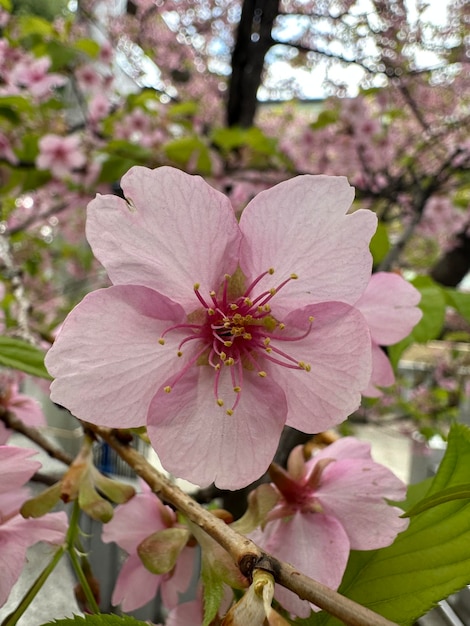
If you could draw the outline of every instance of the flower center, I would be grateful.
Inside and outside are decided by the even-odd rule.
[[[229,367],[233,391],[237,395],[232,407],[226,410],[230,416],[239,402],[243,385],[243,370],[256,371],[261,378],[268,376],[263,367],[263,362],[268,361],[287,368],[309,372],[311,368],[310,364],[298,360],[279,347],[280,343],[300,341],[310,333],[314,317],[308,317],[306,331],[291,335],[285,325],[274,316],[271,309],[271,301],[280,290],[291,281],[297,279],[297,275],[293,274],[279,285],[261,293],[254,298],[253,292],[257,285],[265,276],[275,274],[272,268],[257,277],[241,295],[233,297],[229,294],[231,277],[227,274],[219,294],[212,290],[206,300],[199,290],[200,284],[194,284],[194,293],[202,307],[189,317],[200,323],[189,322],[172,326],[165,330],[159,340],[160,345],[164,345],[166,335],[171,331],[180,330],[188,333],[178,345],[177,354],[182,357],[184,347],[190,342],[196,341],[198,345],[196,352],[180,373],[173,385],[177,382],[192,365],[210,365],[214,371],[214,394],[218,406],[224,406],[224,401],[219,395],[220,378],[225,367]],[[172,387],[167,386],[164,391],[171,392]]]

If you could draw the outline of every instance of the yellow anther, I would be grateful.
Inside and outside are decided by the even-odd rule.
[[[263,378],[267,377],[267,373],[264,371],[260,371],[259,370],[258,375]]]
[[[224,278],[227,280],[229,280],[231,277],[232,276],[228,274],[224,274]]]
[[[217,399],[217,403],[219,407],[222,407],[224,405],[224,401],[221,399]]]
[[[269,337],[266,337],[263,341],[263,342],[266,347],[270,344],[271,340]]]
[[[231,347],[233,345],[233,341],[225,341],[223,342],[225,347]]]
[[[306,363],[302,361],[299,361],[298,364],[299,368],[302,369],[307,372],[311,371],[311,365]]]
[[[268,354],[271,353],[272,353],[272,348],[268,347],[266,347],[265,350]]]
[[[220,370],[220,363],[217,363],[214,367],[215,370]]]
[[[280,323],[279,326],[279,330],[283,330],[285,328],[285,324],[284,323]]]
[[[221,352],[219,356],[222,361],[226,361],[224,360],[228,357],[227,356],[225,352]]]
[[[244,297],[244,304],[248,306],[252,306],[253,304],[252,300],[250,298],[246,297],[245,299]]]
[[[238,309],[238,305],[234,303],[230,304],[231,311],[232,310],[236,310]]]
[[[160,345],[164,345],[165,344],[165,340],[162,338],[161,337],[158,341],[158,342]]]
[[[311,366],[310,364],[306,364],[305,367],[305,371],[310,372],[311,370]]]
[[[216,296],[216,292],[212,290],[212,291],[209,292],[209,294],[211,297],[215,297]]]
[[[209,315],[213,315],[215,314],[215,310],[213,308],[209,308],[208,310],[207,308],[207,314]]]
[[[180,357],[183,355],[183,352],[179,350],[177,353],[177,356]]]
[[[243,335],[243,339],[247,340],[251,340],[252,339],[252,335],[249,333],[244,333]]]
[[[273,275],[275,270],[273,269],[275,268],[269,268],[268,271],[269,274],[272,275]]]
[[[308,318],[310,323],[312,323],[314,320],[314,316],[309,316],[309,318]]]
[[[171,386],[166,386],[165,385],[164,390],[166,393],[170,393],[172,389]]]
[[[294,273],[293,272],[290,276],[290,278],[294,280],[298,279],[298,275]]]
[[[269,291],[272,296],[274,296],[277,292],[278,291],[274,288],[271,288]]]
[[[268,304],[267,304],[263,306],[263,311],[269,313],[271,310],[271,306]]]
[[[231,357],[229,357],[229,358],[225,360],[224,364],[228,366],[232,366],[235,362],[233,358]]]
[[[239,386],[235,386],[234,388],[233,386],[233,390],[235,393],[239,393],[241,391],[241,387]]]
[[[234,412],[232,409],[227,409],[226,412],[227,415],[232,416]]]
[[[193,288],[195,291],[199,290],[200,286],[200,283],[195,283],[193,286]]]

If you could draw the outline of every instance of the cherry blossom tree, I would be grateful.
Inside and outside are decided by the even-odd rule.
[[[425,5],[397,1],[151,0],[56,3],[46,6],[0,0],[0,176],[2,184],[0,235],[0,365],[0,440],[3,445],[15,431],[66,465],[63,476],[33,497],[19,489],[40,467],[11,445],[0,446],[7,482],[0,486],[0,539],[7,575],[0,582],[0,604],[4,604],[19,574],[27,547],[41,540],[60,546],[4,625],[13,625],[22,615],[66,551],[78,580],[76,595],[92,623],[100,624],[99,584],[81,544],[80,514],[102,525],[102,541],[117,543],[127,554],[111,600],[127,613],[161,593],[165,625],[268,624],[410,624],[439,600],[470,582],[467,563],[470,432],[461,424],[448,432],[448,451],[434,480],[410,490],[386,468],[372,460],[366,445],[352,438],[340,438],[324,448],[311,436],[339,425],[364,402],[376,402],[393,384],[397,362],[407,345],[443,336],[447,308],[470,322],[470,296],[454,289],[469,269],[469,162],[468,3],[449,1],[444,19],[435,24]],[[51,399],[79,419],[84,433],[82,448],[73,459],[42,434],[44,415],[20,385],[27,375],[51,392]],[[98,470],[93,452],[98,445],[114,451],[142,480],[134,488]],[[158,470],[133,445],[142,439],[151,443],[166,470],[199,486],[192,498]],[[323,102],[308,101],[308,81],[322,82]],[[70,509],[69,521],[53,510],[59,501]],[[447,543],[445,552],[435,542],[436,528]],[[236,494],[237,506],[227,504],[226,491]],[[179,594],[191,590],[191,600],[181,604]],[[358,93],[345,80],[354,73]]]

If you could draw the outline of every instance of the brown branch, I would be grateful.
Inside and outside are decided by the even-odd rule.
[[[0,419],[10,429],[22,434],[43,449],[47,453],[49,457],[56,459],[67,465],[71,465],[73,458],[64,451],[53,444],[35,428],[26,425],[10,412],[8,411],[0,413]]]
[[[86,423],[86,426],[110,445],[123,460],[127,462],[142,479],[151,487],[152,491],[171,504],[208,534],[227,551],[245,576],[250,579],[254,569],[264,569],[272,574],[278,583],[295,593],[302,599],[309,601],[341,620],[349,626],[398,626],[392,622],[302,574],[289,564],[280,561],[265,552],[250,540],[235,531],[223,521],[205,509],[149,464],[141,454],[131,447],[121,442],[112,429]]]

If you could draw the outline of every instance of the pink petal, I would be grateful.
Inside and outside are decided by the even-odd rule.
[[[422,317],[422,311],[416,306],[420,303],[421,296],[418,290],[400,276],[393,273],[380,272],[373,275],[364,293],[357,302],[355,306],[362,312],[370,328],[372,338],[378,345],[391,345],[396,343],[407,336]]]
[[[221,285],[225,273],[231,274],[235,271],[238,261],[240,234],[231,204],[225,196],[211,187],[201,177],[191,176],[171,167],[163,167],[153,170],[138,166],[130,169],[122,179],[121,186],[129,203],[115,196],[98,196],[88,206],[87,237],[95,254],[105,267],[113,283],[146,285],[179,302],[188,313],[200,306],[192,291],[197,282],[201,285],[201,293],[206,296]]]
[[[28,487],[23,487],[19,488],[14,488],[13,490],[1,493],[0,502],[0,524],[6,519],[10,518],[13,515],[18,513],[22,505],[30,496],[30,491]]]
[[[18,579],[22,570],[25,558],[27,547],[26,543],[22,541],[18,542],[10,540],[10,536],[0,526],[0,569],[1,573],[0,580],[0,607],[4,605],[10,594],[11,589]]]
[[[274,302],[277,311],[287,311],[310,304],[326,301],[338,300],[353,304],[363,292],[369,281],[372,263],[369,247],[369,242],[376,228],[377,218],[372,212],[360,210],[345,216],[355,196],[345,177],[313,176],[306,175],[291,179],[257,195],[247,206],[241,216],[240,225],[243,235],[240,257],[240,265],[249,282],[270,268],[274,268],[278,285],[294,273],[299,278],[290,282],[276,295]],[[260,282],[260,287],[269,288],[272,276]]]
[[[42,408],[38,401],[23,394],[17,394],[12,400],[9,409],[13,414],[25,424],[31,426],[38,427],[46,425],[46,420],[42,410]]]
[[[24,564],[27,548],[39,541],[46,541],[50,543],[59,544],[64,541],[68,525],[68,521],[65,512],[48,514],[38,519],[24,519],[19,514],[0,526],[0,607],[6,602],[12,587],[18,579]]]
[[[245,370],[239,402],[231,416],[226,412],[235,396],[228,366],[223,368],[219,386],[219,397],[226,398],[224,406],[218,406],[214,392],[214,372],[210,366],[194,366],[177,381],[171,393],[167,393],[161,388],[155,397],[149,410],[148,433],[152,444],[166,470],[201,486],[206,486],[214,481],[220,489],[238,489],[254,481],[265,472],[276,450],[284,423],[287,409],[284,393],[272,380],[260,378],[255,372]]]
[[[143,606],[152,600],[156,595],[159,587],[162,580],[162,576],[153,574],[145,568],[137,554],[132,554],[125,562],[120,571],[112,596],[112,604],[115,606],[120,605],[122,610],[126,612],[134,610]]]
[[[199,597],[198,599],[188,602],[183,603],[171,610],[165,623],[168,626],[200,626],[203,622],[204,617],[203,614],[203,605],[202,601]]]
[[[195,572],[195,568],[197,552],[195,548],[186,546],[179,555],[173,571],[169,574],[165,574],[161,589],[161,594],[164,607],[170,609],[174,607],[178,604],[180,594],[182,594],[187,591]]]
[[[265,550],[281,560],[289,562],[301,572],[321,583],[333,589],[337,589],[342,579],[346,566],[350,549],[348,537],[339,521],[333,517],[317,513],[304,514],[297,511],[289,520],[282,519],[271,522],[266,526],[264,539],[257,534],[254,538]],[[308,617],[312,607],[308,602],[300,600],[295,594],[276,584],[275,597],[287,611],[299,617]]]
[[[327,515],[335,516],[346,530],[351,543],[351,549],[369,550],[387,546],[393,542],[397,534],[407,528],[409,520],[399,518],[402,511],[396,507],[388,505],[384,498],[396,501],[404,499],[406,492],[406,485],[387,468],[370,460],[364,460],[360,458],[339,460],[330,464],[323,471],[320,483],[315,495]]]
[[[337,460],[348,459],[363,459],[369,461],[371,460],[371,445],[367,442],[359,440],[353,437],[342,437],[315,454],[306,464],[309,470],[310,471],[319,460],[328,458]]]
[[[128,553],[132,553],[136,551],[138,545],[146,538],[152,534],[167,527],[162,518],[162,508],[166,508],[166,514],[171,515],[170,509],[164,506],[153,492],[138,493],[127,503],[115,507],[113,519],[103,526],[102,539],[104,543],[115,542]]]
[[[287,424],[304,432],[311,433],[320,432],[345,420],[360,404],[360,393],[370,379],[371,365],[371,353],[369,333],[363,317],[357,310],[346,304],[336,302],[315,305],[294,311],[285,318],[286,329],[305,329],[308,317],[313,315],[314,319],[309,335],[299,341],[283,342],[281,347],[297,361],[303,361],[311,365],[311,371],[290,369],[276,365],[265,365],[268,373],[284,390],[287,396],[289,411]]]
[[[394,384],[395,378],[392,366],[386,354],[376,343],[372,342],[372,374],[368,385],[361,394],[367,397],[379,397],[383,395],[382,391],[377,387],[388,387]]]
[[[25,484],[31,477],[41,466],[40,461],[34,461],[29,459],[30,456],[37,454],[37,451],[30,449],[11,446],[0,446],[0,475],[2,479],[0,482],[0,493],[10,491]]]
[[[57,377],[51,387],[51,397],[53,401],[66,407],[79,418],[95,423],[121,428],[141,426],[145,424],[149,404],[159,385],[162,378],[181,365],[172,342],[160,346],[158,340],[164,330],[183,319],[184,315],[180,306],[148,288],[133,286],[116,286],[92,292],[69,314],[53,346],[46,356],[46,365],[52,375]]]

